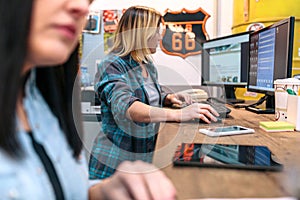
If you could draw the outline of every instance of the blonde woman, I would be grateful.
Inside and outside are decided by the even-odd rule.
[[[95,86],[95,90],[101,100],[102,128],[101,132],[95,141],[90,160],[89,166],[90,178],[95,179],[102,179],[110,176],[114,173],[117,166],[124,160],[142,160],[147,162],[151,162],[157,136],[159,122],[166,121],[183,121],[198,118],[210,123],[210,120],[216,121],[217,112],[208,105],[198,104],[191,104],[191,98],[180,94],[165,94],[162,90],[157,79],[157,71],[151,59],[151,54],[155,53],[158,44],[161,39],[160,30],[161,14],[154,9],[142,6],[134,6],[127,9],[121,18],[117,29],[114,44],[110,53],[107,57],[101,64],[98,70],[98,79]],[[181,104],[183,101],[192,105],[180,110],[173,110],[163,107],[175,104]]]

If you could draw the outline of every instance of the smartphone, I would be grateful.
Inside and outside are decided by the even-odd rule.
[[[223,136],[233,135],[242,134],[247,134],[256,132],[254,130],[254,129],[249,128],[236,125],[232,125],[234,126],[215,127],[207,128],[203,129],[199,129],[199,132],[212,137]]]
[[[283,169],[283,166],[272,152],[266,146],[254,145],[247,145],[225,144],[194,143],[181,143],[177,148],[173,158],[173,162],[174,166],[195,166],[202,167],[225,168],[243,169],[258,170],[264,170],[279,171]]]

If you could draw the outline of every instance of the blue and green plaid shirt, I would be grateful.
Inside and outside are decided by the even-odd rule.
[[[149,98],[144,86],[144,79],[142,75],[142,70],[138,63],[133,60],[131,56],[121,57],[111,54],[100,63],[98,70],[98,81],[95,85],[95,90],[101,100],[102,131],[95,140],[89,164],[89,171],[91,179],[105,178],[111,176],[114,172],[117,166],[124,160],[142,160],[151,163],[156,140],[156,135],[160,124],[135,122],[126,117],[126,111],[134,101],[139,101],[149,105]],[[160,95],[160,107],[166,96],[162,91],[157,79],[157,71],[152,63],[146,64],[146,66],[150,76]]]

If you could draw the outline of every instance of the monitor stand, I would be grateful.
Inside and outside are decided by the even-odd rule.
[[[267,94],[259,100],[258,101],[258,102],[252,105],[245,107],[246,110],[259,114],[274,114],[275,112],[275,100],[274,95],[267,95]],[[261,105],[265,100],[266,102],[266,108],[259,108],[255,106]]]
[[[226,102],[226,103],[231,104],[235,104],[244,103],[245,101],[246,100],[240,99],[236,99],[235,90],[235,86],[233,86],[225,85]]]

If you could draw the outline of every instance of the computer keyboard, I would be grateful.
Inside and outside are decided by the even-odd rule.
[[[211,106],[218,112],[220,116],[218,117],[224,118],[228,117],[228,116],[231,111],[231,109],[225,106],[225,104],[214,98],[208,98],[208,99],[204,101],[200,101],[199,103],[209,104]]]
[[[225,103],[220,100],[213,98],[207,98],[207,99],[203,101],[199,101],[198,103],[208,104],[212,106],[219,114],[220,115],[219,118],[224,118],[228,117],[228,116],[231,111],[231,109],[225,106]],[[188,104],[184,103],[180,104],[173,104],[172,107],[175,108],[179,109],[188,106]]]

